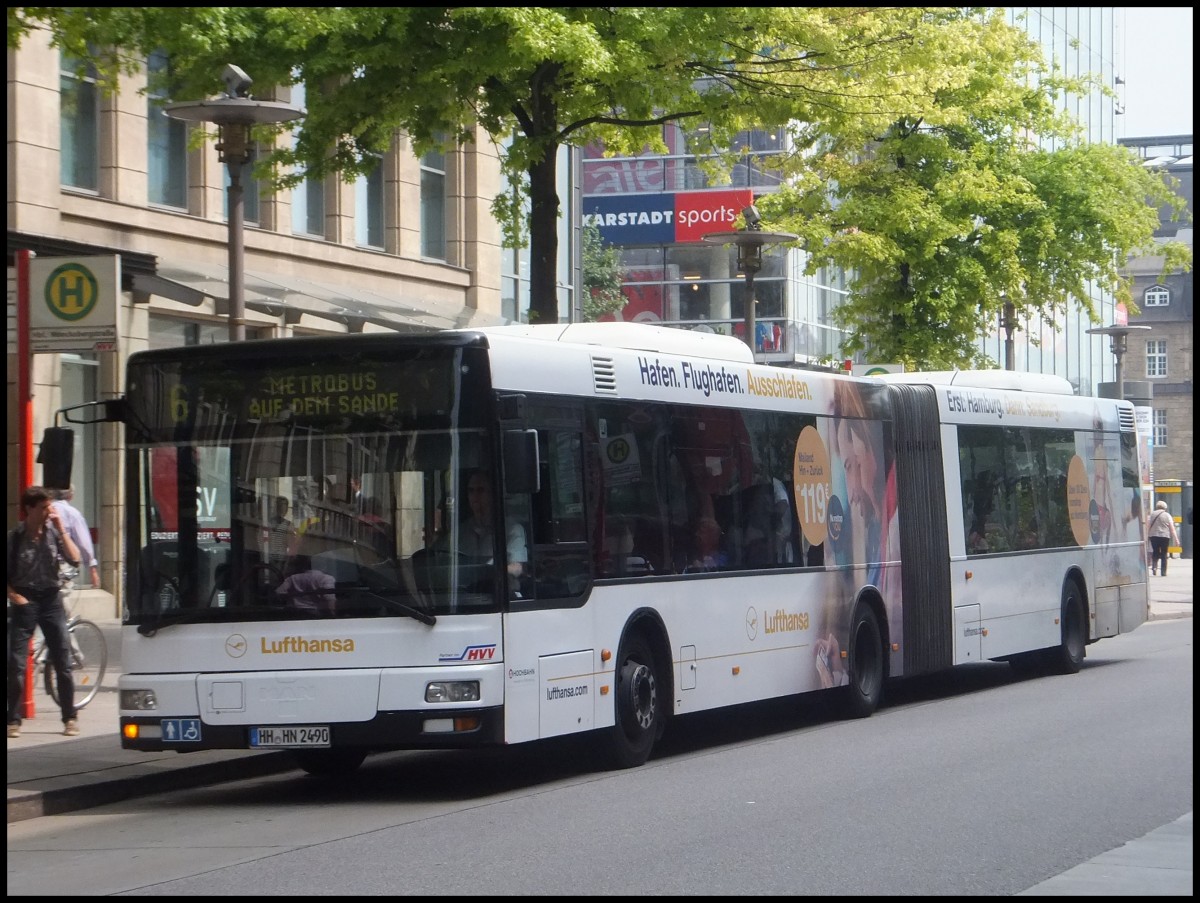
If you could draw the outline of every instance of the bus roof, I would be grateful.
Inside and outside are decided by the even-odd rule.
[[[730,336],[640,323],[610,322],[547,324],[534,325],[518,324],[494,327],[473,327],[466,331],[540,340],[662,353],[686,355],[699,358],[748,363],[754,363],[754,357],[749,347],[741,340]]]
[[[969,388],[998,389],[1066,395],[1075,395],[1075,389],[1068,379],[1055,375],[994,369],[982,370],[959,370],[879,374],[874,377],[889,382],[916,383],[936,385],[950,385]]]

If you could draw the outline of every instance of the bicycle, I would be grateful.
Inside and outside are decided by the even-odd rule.
[[[75,708],[80,709],[86,706],[96,695],[100,688],[106,668],[108,655],[107,644],[102,631],[95,623],[73,613],[68,616],[67,626],[72,658],[72,673],[75,685]],[[41,670],[45,690],[57,705],[59,700],[55,669],[44,639],[39,630],[34,650],[32,678]]]

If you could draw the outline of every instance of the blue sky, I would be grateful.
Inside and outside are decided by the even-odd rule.
[[[1123,89],[1125,114],[1117,118],[1117,136],[1131,138],[1193,134],[1193,9],[1189,7],[1169,8],[1138,8],[1126,7],[1118,18],[1117,56],[1118,74],[1126,80]]]

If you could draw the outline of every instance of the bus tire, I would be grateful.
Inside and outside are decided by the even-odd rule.
[[[861,604],[856,608],[849,635],[848,664],[849,685],[845,689],[846,708],[850,717],[861,718],[870,716],[877,708],[882,698],[885,670],[882,634],[877,616],[870,605]]]
[[[615,672],[615,708],[616,722],[608,732],[606,751],[607,764],[614,768],[628,768],[640,766],[646,762],[663,725],[663,717],[658,696],[659,682],[654,658],[649,644],[642,634],[634,634],[622,644]]]
[[[1061,640],[1060,645],[1049,650],[1048,663],[1053,671],[1060,674],[1073,674],[1079,671],[1086,654],[1087,625],[1082,594],[1076,581],[1069,578],[1064,584],[1061,607]]]
[[[367,754],[365,750],[347,749],[331,749],[313,750],[294,750],[292,756],[299,768],[311,775],[325,777],[334,777],[347,775],[353,773],[361,766]]]

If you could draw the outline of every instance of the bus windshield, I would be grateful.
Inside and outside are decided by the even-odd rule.
[[[222,373],[207,369],[201,351],[153,352],[132,363],[130,470],[136,481],[137,538],[131,541],[130,622],[151,628],[187,621],[236,621],[305,618],[413,617],[431,623],[438,615],[496,610],[498,600],[489,523],[487,549],[461,526],[472,475],[483,474],[490,492],[493,468],[482,403],[463,400],[488,396],[463,388],[477,370],[463,362],[470,349],[428,349],[398,360],[393,346],[390,360],[324,355],[313,358],[223,360]]]

